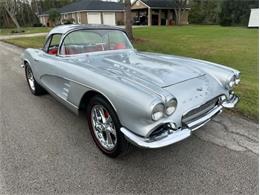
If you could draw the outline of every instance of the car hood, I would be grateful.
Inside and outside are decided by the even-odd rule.
[[[138,53],[134,52],[111,52],[111,53],[96,55],[89,55],[87,64],[104,73],[110,73],[114,74],[118,77],[122,77],[137,82],[142,83],[148,83],[156,85],[161,87],[165,87],[169,86],[199,77],[204,75],[205,73],[197,69],[190,67],[185,66],[180,62],[170,62],[166,60],[162,59],[156,59],[148,55]],[[84,64],[84,60],[81,62]]]

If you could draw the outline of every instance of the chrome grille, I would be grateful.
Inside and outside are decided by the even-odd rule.
[[[207,112],[211,110],[217,105],[218,105],[219,101],[219,97],[217,97],[209,101],[201,106],[190,111],[182,117],[182,122],[184,123],[188,123],[186,122],[192,121],[202,116],[207,113]]]

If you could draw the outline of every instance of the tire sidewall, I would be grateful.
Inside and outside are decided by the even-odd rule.
[[[28,71],[27,73],[28,69],[31,69],[31,71],[34,78],[34,76],[31,68],[28,64],[26,64],[25,69],[26,80],[28,84],[30,91],[34,94],[36,94],[36,86],[35,77],[34,80],[35,90],[32,89],[29,82],[28,75]]]
[[[121,153],[125,142],[127,140],[124,140],[124,135],[120,132],[121,125],[117,116],[116,113],[111,105],[105,99],[100,96],[96,96],[90,100],[87,107],[87,118],[89,129],[95,143],[102,152],[107,155],[111,157],[115,157]],[[101,105],[105,107],[109,113],[112,119],[115,126],[116,131],[117,135],[117,143],[114,149],[112,150],[108,150],[103,147],[97,138],[95,134],[94,129],[92,125],[91,112],[92,108],[96,105]]]

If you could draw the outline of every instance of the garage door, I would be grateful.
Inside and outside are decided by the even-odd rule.
[[[115,12],[104,12],[103,15],[103,23],[107,25],[116,25],[115,14]]]
[[[99,12],[89,12],[88,14],[87,12],[88,18],[88,24],[101,24],[101,13]]]

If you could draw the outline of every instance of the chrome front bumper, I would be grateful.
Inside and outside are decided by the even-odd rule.
[[[238,96],[233,95],[230,99],[225,101],[220,105],[215,106],[214,108],[201,117],[189,123],[185,124],[184,128],[175,130],[169,127],[171,126],[169,123],[168,128],[167,128],[163,131],[162,135],[158,136],[159,137],[158,139],[154,138],[153,139],[149,138],[145,138],[137,135],[133,133],[127,129],[123,127],[120,129],[121,131],[125,136],[128,141],[135,145],[139,147],[148,148],[159,148],[167,146],[176,143],[185,139],[191,136],[192,132],[203,126],[213,118],[213,117],[222,112],[223,108],[233,108],[237,104],[239,100]]]

